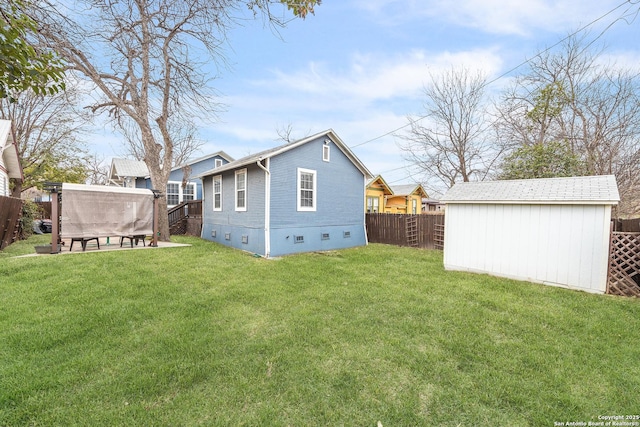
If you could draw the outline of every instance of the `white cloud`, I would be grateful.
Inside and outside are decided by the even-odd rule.
[[[506,0],[459,0],[453,3],[449,0],[433,0],[429,1],[409,0],[356,0],[355,5],[383,25],[404,25],[408,22],[428,19],[436,22],[443,21],[465,28],[474,28],[490,34],[499,34],[535,37],[537,32],[542,31],[563,33],[585,25],[605,14],[620,4],[619,0]],[[610,22],[625,10],[621,8],[618,14],[612,14],[606,21]]]
[[[415,98],[420,97],[422,89],[430,79],[430,75],[436,75],[452,68],[464,67],[473,70],[480,70],[487,75],[493,75],[501,69],[502,61],[495,49],[484,48],[470,51],[452,52],[448,51],[433,53],[422,50],[414,50],[407,53],[388,56],[373,54],[355,54],[346,70],[334,68],[331,64],[311,62],[304,68],[289,72],[281,70],[273,70],[273,79],[255,81],[251,84],[265,88],[271,88],[276,92],[287,96],[295,103],[297,99],[308,105],[308,95],[324,99],[339,99],[341,105],[366,105],[378,101],[390,100],[394,98]],[[328,108],[335,109],[337,105],[331,104]]]

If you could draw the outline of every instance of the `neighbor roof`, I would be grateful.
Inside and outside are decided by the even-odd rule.
[[[440,201],[447,203],[476,203],[491,204],[495,203],[538,204],[617,204],[620,199],[615,176],[611,175],[595,176],[533,179],[458,183],[454,185]]]
[[[244,157],[203,173],[196,176],[201,178],[207,176],[249,165],[265,159],[273,157],[324,136],[329,137],[334,143],[352,162],[367,178],[373,177],[371,173],[340,138],[335,133],[332,129],[330,129],[316,134],[294,142],[285,144],[277,147]]]
[[[233,160],[235,159],[223,151],[219,151],[199,158],[193,159],[189,159],[185,162],[172,168],[172,171],[180,169],[187,165],[192,165],[209,159],[217,156],[229,162],[235,161]]]
[[[113,158],[112,161],[112,175],[116,175],[120,177],[144,177],[149,175],[149,172],[145,162],[136,160],[123,159],[119,158]]]
[[[372,179],[367,183],[366,187],[368,188],[372,188],[373,184],[377,182],[382,188],[384,192],[389,194],[393,194],[393,190],[391,188],[382,177],[381,175],[378,175]]]
[[[390,187],[393,192],[394,196],[402,196],[411,195],[416,193],[420,193],[425,196],[427,196],[426,192],[420,184],[403,184],[401,185],[394,185]]]

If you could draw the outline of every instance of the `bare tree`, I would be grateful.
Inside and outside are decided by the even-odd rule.
[[[107,185],[109,173],[109,165],[105,161],[105,157],[95,154],[90,158],[88,159],[87,168],[88,172],[87,183],[93,185]]]
[[[495,125],[501,140],[510,142],[512,150],[533,143],[546,144],[554,141],[565,142],[585,164],[584,173],[588,175],[616,174],[622,201],[617,212],[623,215],[638,213],[638,190],[640,183],[640,70],[626,70],[604,61],[603,49],[594,47],[587,39],[588,33],[567,38],[558,51],[545,51],[534,57],[529,63],[529,68],[504,95],[498,108],[499,118]],[[543,116],[542,111],[552,112]]]
[[[19,196],[20,192],[35,187],[42,188],[45,181],[84,182],[86,175],[85,160],[89,156],[84,140],[87,117],[75,107],[81,94],[76,85],[67,85],[67,90],[47,96],[39,95],[28,89],[20,93],[14,92],[12,99],[6,98],[0,100],[0,118],[12,120],[25,179],[14,191]]]
[[[472,73],[465,69],[459,70],[452,70],[439,77],[431,76],[431,84],[424,89],[425,100],[423,117],[407,117],[411,127],[407,134],[399,136],[407,143],[401,145],[408,161],[424,172],[426,186],[435,191],[449,188],[458,181],[465,182],[484,179],[497,155],[487,139],[486,118],[484,91],[486,80],[480,72]]]
[[[262,11],[271,19],[270,3],[285,4],[295,15],[304,17],[319,2],[315,0],[294,1],[258,0],[130,0],[117,1],[89,0],[72,2],[73,10],[67,8],[68,2],[49,0],[38,4],[39,8],[31,12],[38,25],[41,41],[60,54],[72,70],[91,80],[101,97],[89,107],[96,113],[107,112],[120,130],[135,129],[142,148],[141,156],[149,170],[153,188],[166,189],[176,150],[170,123],[192,123],[194,118],[214,118],[218,110],[205,65],[225,63],[222,48],[225,44],[227,31],[234,23],[233,15],[240,6],[248,6],[257,13]],[[161,198],[159,218],[160,240],[169,239],[166,198]]]

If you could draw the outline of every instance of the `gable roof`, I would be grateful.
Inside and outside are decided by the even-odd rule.
[[[470,182],[455,184],[440,201],[447,203],[477,203],[492,204],[496,203],[533,204],[617,204],[620,199],[615,176],[610,175],[592,176],[557,178],[548,178],[517,180]]]
[[[373,176],[364,165],[337,135],[332,129],[330,129],[316,134],[291,143],[289,143],[235,160],[220,167],[205,172],[195,177],[202,178],[214,174],[236,169],[245,166],[256,163],[265,159],[274,157],[322,137],[327,137],[341,150],[360,171],[364,174],[365,178],[369,178]]]
[[[118,158],[114,158],[112,161],[112,166],[110,172],[111,176],[126,177],[144,177],[150,175],[146,164],[142,161]]]
[[[397,185],[391,186],[392,191],[394,196],[406,196],[414,194],[417,194],[422,196],[427,197],[427,193],[420,184],[406,184],[402,185]]]
[[[233,160],[235,159],[223,151],[219,151],[199,158],[193,159],[194,160],[189,159],[185,162],[172,168],[172,172],[173,171],[180,169],[187,165],[192,165],[200,162],[205,161],[214,157],[220,157],[229,162],[235,161]]]
[[[367,189],[372,187],[375,183],[379,183],[383,190],[384,194],[389,194],[389,195],[393,194],[393,190],[391,188],[382,177],[381,175],[378,175],[372,179],[367,183],[366,187]]]
[[[24,178],[19,158],[19,154],[17,145],[15,142],[12,127],[12,122],[9,120],[0,120],[0,155],[7,170],[9,178],[22,179]]]

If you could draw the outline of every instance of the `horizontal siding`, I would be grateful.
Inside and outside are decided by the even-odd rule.
[[[256,166],[251,165],[247,167],[247,211],[235,211],[235,171],[227,171],[222,174],[222,211],[213,211],[213,176],[207,176],[204,180],[203,225],[202,237],[223,244],[263,255],[265,251],[264,211],[265,205],[265,179],[264,172]],[[242,236],[247,236],[248,243],[242,243]],[[226,233],[230,233],[230,240],[225,239]],[[214,230],[217,237],[211,236]]]
[[[364,175],[353,164],[334,144],[330,142],[330,162],[322,161],[322,149],[324,138],[320,138],[271,159],[271,229],[303,226],[316,226],[364,225],[365,191]],[[297,212],[297,168],[311,169],[317,171],[317,207],[315,212]]]
[[[447,219],[445,223],[445,239],[444,262],[447,269],[482,272],[529,281],[576,288],[594,292],[604,292],[606,288],[610,207],[604,206],[557,205],[505,205],[454,204],[447,206]]]

